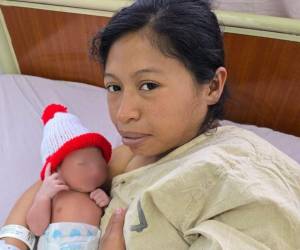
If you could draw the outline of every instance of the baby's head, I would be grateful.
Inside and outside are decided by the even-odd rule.
[[[108,174],[107,168],[107,164],[105,160],[102,155],[101,150],[95,147],[88,147],[73,151],[66,156],[60,165],[57,170],[65,182],[71,189],[82,192],[90,192],[94,190],[105,182],[107,178]]]
[[[44,180],[46,164],[51,163],[51,173],[58,171],[68,186],[72,189],[84,192],[90,192],[104,183],[107,176],[107,164],[111,156],[111,144],[101,135],[97,133],[92,133],[82,125],[79,119],[74,115],[67,112],[67,108],[61,105],[55,104],[51,104],[45,108],[42,117],[44,124],[43,138],[41,146],[41,155],[43,163],[43,168],[40,175],[42,180]]]

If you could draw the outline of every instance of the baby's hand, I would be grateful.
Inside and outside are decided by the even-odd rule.
[[[45,172],[45,177],[41,187],[37,195],[40,197],[51,199],[59,192],[65,190],[69,190],[69,188],[65,183],[58,173],[55,173],[51,174],[51,169],[50,164],[51,163],[47,164]]]
[[[109,196],[107,196],[107,195],[103,190],[98,188],[98,189],[95,190],[90,193],[90,198],[95,201],[95,202],[98,206],[102,208],[103,207],[107,206],[109,204],[110,200]]]

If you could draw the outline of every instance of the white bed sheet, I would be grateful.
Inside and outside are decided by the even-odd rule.
[[[43,109],[47,104],[55,102],[65,104],[69,109],[69,111],[79,116],[84,125],[92,130],[104,134],[110,141],[114,147],[120,144],[121,140],[109,118],[106,101],[106,93],[104,89],[99,88],[85,84],[51,80],[38,77],[19,75],[0,75],[0,183],[0,225],[4,223],[6,216],[18,197],[33,183],[39,178],[39,174],[41,167],[40,150],[40,146],[42,135],[42,123],[40,119],[41,113]],[[254,132],[264,138],[284,152],[292,158],[300,163],[300,138],[282,133],[277,132],[267,128],[261,128],[251,125],[245,125],[233,123],[229,121],[222,121],[222,124],[236,125],[241,126]]]

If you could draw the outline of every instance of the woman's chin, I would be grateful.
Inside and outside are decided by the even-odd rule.
[[[129,147],[133,155],[142,157],[147,158],[160,158],[160,155],[163,154],[159,149],[159,148],[153,146],[145,145],[145,147]]]

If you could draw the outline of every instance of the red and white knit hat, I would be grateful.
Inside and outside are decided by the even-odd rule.
[[[41,117],[44,124],[43,137],[41,145],[41,155],[43,166],[40,176],[43,181],[45,174],[46,164],[51,163],[51,173],[55,172],[59,165],[68,154],[76,150],[92,146],[99,148],[102,152],[104,159],[108,162],[111,156],[111,145],[106,138],[97,133],[92,133],[82,125],[79,119],[74,115],[67,112],[67,108],[59,104],[50,104],[45,109]]]

